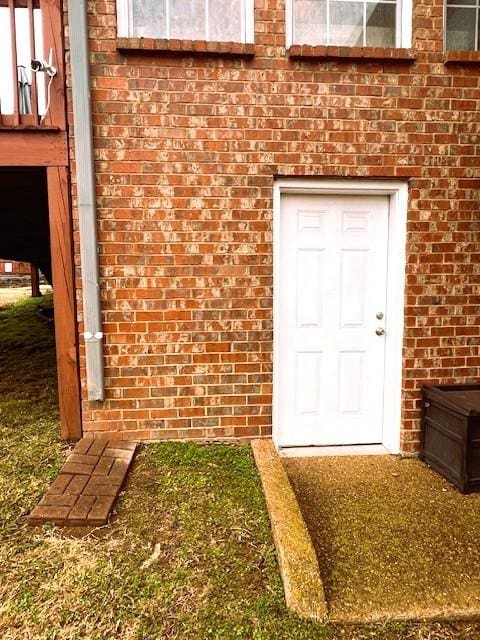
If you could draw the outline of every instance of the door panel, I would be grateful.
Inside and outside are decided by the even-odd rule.
[[[297,254],[297,277],[296,281],[297,293],[296,297],[297,311],[297,327],[321,327],[322,305],[322,300],[321,291],[323,279],[323,252],[319,250],[308,250],[300,249]]]
[[[378,311],[386,315],[386,298],[389,200],[387,196],[350,196],[282,195],[280,245],[280,315],[276,329],[279,333],[278,373],[279,397],[278,409],[279,445],[288,446],[380,443],[382,439],[385,335],[377,335],[376,329],[384,329],[386,318],[376,319]]]

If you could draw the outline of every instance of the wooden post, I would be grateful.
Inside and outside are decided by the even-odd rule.
[[[63,41],[62,0],[41,0],[40,6],[42,13],[44,55],[47,60],[52,49],[53,53],[53,64],[57,70],[57,74],[53,79],[51,86],[51,98],[49,111],[45,119],[44,124],[48,126],[56,126],[64,130],[66,126],[65,95],[65,77],[63,61]],[[49,78],[46,78],[46,82],[49,83]]]
[[[35,36],[34,13],[34,0],[27,0],[27,5],[29,22],[30,44],[31,57],[36,59],[35,50]],[[37,83],[36,73],[32,73],[31,78],[32,79],[31,86],[31,102],[33,119],[33,124],[37,125],[39,121],[38,116],[38,106]]]
[[[52,265],[52,275],[54,298],[54,310],[58,379],[61,425],[61,437],[65,440],[78,440],[82,437],[79,375],[78,366],[78,349],[76,323],[72,232],[69,201],[68,176],[66,167],[47,167],[47,176]]]
[[[12,73],[12,77],[14,105],[13,124],[14,126],[18,125],[20,121],[19,110],[18,78],[17,56],[16,35],[15,8],[14,0],[8,0],[8,5],[10,21],[11,54]]]
[[[31,279],[31,296],[34,298],[42,296],[40,289],[40,285],[39,272],[38,267],[32,264],[30,265]]]

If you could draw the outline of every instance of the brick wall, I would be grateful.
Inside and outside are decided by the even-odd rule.
[[[284,3],[280,0],[256,0],[254,57],[250,50],[214,51],[207,55],[176,52],[117,50],[114,0],[90,1],[91,66],[104,330],[106,335],[106,401],[100,404],[83,401],[84,431],[105,432],[125,430],[125,438],[243,438],[271,433],[272,320],[272,195],[275,176],[324,176],[409,179],[409,191],[403,392],[403,451],[419,448],[419,388],[423,382],[469,381],[479,376],[478,344],[480,263],[478,258],[479,72],[479,63],[444,64],[442,49],[443,6],[440,0],[414,3],[413,53],[381,60],[373,49],[365,59],[348,58],[346,50],[297,50],[291,58],[285,51]],[[144,48],[165,48],[166,43],[145,42]],[[176,50],[192,47],[192,43],[173,43]],[[122,41],[122,47],[139,46],[139,42]],[[83,352],[81,375],[85,384]]]

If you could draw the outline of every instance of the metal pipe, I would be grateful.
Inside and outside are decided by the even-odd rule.
[[[93,142],[91,111],[88,38],[87,4],[85,0],[68,0],[73,110],[78,212],[83,300],[83,311],[88,395],[88,400],[104,400],[104,390],[103,335],[101,321],[101,307],[99,282],[96,209]]]

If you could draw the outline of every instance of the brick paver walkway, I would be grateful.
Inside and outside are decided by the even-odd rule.
[[[72,453],[68,457],[59,474],[37,506],[28,517],[28,524],[39,525],[51,522],[61,525],[98,526],[106,523],[132,462],[137,443],[118,440],[83,438],[76,445]]]

